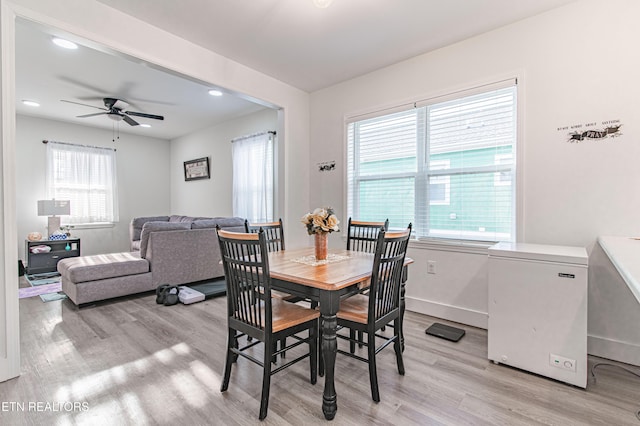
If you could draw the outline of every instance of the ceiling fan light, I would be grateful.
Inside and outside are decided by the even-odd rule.
[[[58,46],[67,49],[77,49],[78,45],[68,40],[62,39],[57,37],[52,39],[52,42]]]
[[[139,125],[141,126],[139,127],[148,128],[153,127],[149,124],[143,123]]]
[[[333,0],[313,0],[313,3],[316,7],[321,8],[326,8],[330,6]]]
[[[122,121],[124,117],[118,114],[112,113],[107,113],[107,116],[111,119],[115,121]]]
[[[32,107],[39,107],[40,105],[39,103],[31,100],[24,100],[21,102],[25,105]]]
[[[218,97],[223,95],[223,94],[220,90],[214,89],[212,89],[207,92],[212,96],[216,96]]]

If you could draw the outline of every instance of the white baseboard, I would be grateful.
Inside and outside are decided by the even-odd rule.
[[[625,363],[637,366],[640,366],[640,345],[619,341],[598,336],[593,336],[589,335],[587,342],[588,354],[600,357]]]
[[[431,301],[416,298],[406,297],[405,302],[406,310],[444,319],[455,322],[480,328],[487,329],[488,323],[488,315],[487,313]]]

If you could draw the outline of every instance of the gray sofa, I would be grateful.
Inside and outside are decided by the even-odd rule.
[[[130,226],[131,252],[105,254],[62,259],[58,264],[58,270],[62,277],[62,289],[75,304],[80,305],[106,299],[153,290],[160,284],[185,284],[224,276],[215,226],[232,231],[244,231],[244,219],[231,217],[199,218],[184,216],[157,216],[133,219]]]

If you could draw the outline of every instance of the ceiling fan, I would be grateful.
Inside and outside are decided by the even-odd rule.
[[[63,102],[85,106],[102,110],[103,112],[88,114],[77,116],[79,118],[85,118],[100,115],[107,115],[111,120],[118,121],[124,120],[128,124],[132,126],[136,126],[140,124],[130,116],[134,116],[159,120],[164,120],[163,116],[144,113],[131,111],[128,111],[129,104],[125,101],[115,98],[103,98],[103,100],[105,107],[99,107],[92,105],[66,100],[60,100]]]

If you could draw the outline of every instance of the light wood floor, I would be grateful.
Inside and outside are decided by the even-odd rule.
[[[0,384],[0,424],[5,425],[180,425],[258,424],[261,372],[259,367],[242,358],[234,368],[229,389],[223,394],[219,390],[223,369],[226,335],[225,323],[226,300],[222,297],[191,305],[162,306],[155,303],[155,295],[146,295],[104,303],[78,310],[67,300],[44,303],[37,297],[20,300],[22,352],[22,376]],[[371,400],[366,364],[338,354],[336,381],[339,408],[333,424],[454,425],[640,425],[635,413],[640,409],[640,379],[617,368],[597,367],[595,384],[590,377],[587,391],[512,368],[493,364],[487,360],[487,332],[463,325],[468,334],[457,344],[426,335],[423,331],[435,321],[446,322],[407,311],[405,324],[406,348],[404,355],[407,376],[398,376],[392,347],[379,354],[378,371],[382,401],[378,405]],[[314,386],[308,382],[308,363],[302,362],[272,377],[269,413],[264,425],[326,424],[321,409],[323,378]],[[74,406],[63,402],[80,404],[78,411],[64,411]],[[589,358],[590,365],[605,360]]]

